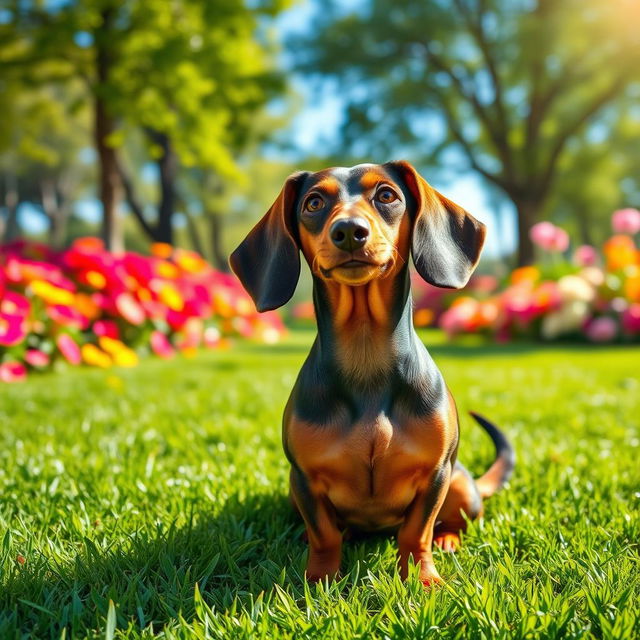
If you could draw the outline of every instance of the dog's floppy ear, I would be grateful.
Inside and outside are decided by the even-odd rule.
[[[252,298],[259,312],[272,310],[282,306],[293,296],[300,273],[300,262],[294,209],[298,194],[298,189],[306,173],[298,172],[288,177],[277,199],[268,211],[253,228],[230,256],[230,266]]]
[[[415,267],[422,278],[429,283],[438,287],[459,289],[466,285],[479,259],[486,233],[486,227],[465,210],[448,199],[432,188],[407,161],[389,163],[402,177],[415,202],[411,251]]]

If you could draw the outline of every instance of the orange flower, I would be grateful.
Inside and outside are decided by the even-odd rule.
[[[424,327],[428,326],[432,323],[434,318],[434,314],[432,310],[424,308],[416,310],[414,314],[414,324],[418,327]]]
[[[91,320],[95,319],[99,316],[101,311],[99,307],[90,295],[83,293],[78,293],[75,297],[75,307],[82,315]]]
[[[80,250],[84,252],[91,253],[98,253],[104,251],[104,242],[100,238],[94,237],[83,237],[75,239],[72,244],[72,248]]]
[[[94,288],[100,290],[106,287],[107,281],[105,277],[102,273],[92,270],[86,271],[85,278],[87,283]]]
[[[157,242],[151,244],[150,250],[152,255],[161,258],[168,258],[172,255],[173,247],[167,243]]]
[[[109,368],[112,364],[112,360],[110,356],[93,344],[86,344],[81,347],[81,353],[83,361],[88,365],[95,366],[102,368]]]
[[[534,266],[525,266],[516,269],[511,273],[510,280],[511,284],[519,284],[526,282],[534,283],[539,280],[541,274],[538,268]]]
[[[626,280],[624,284],[624,292],[627,299],[632,302],[640,302],[640,269],[635,268],[635,272],[630,275]]]
[[[637,263],[637,251],[632,237],[625,235],[616,235],[607,240],[602,248],[607,260],[607,269],[610,271],[616,271]]]
[[[234,311],[230,303],[228,295],[222,291],[219,290],[212,293],[214,309],[218,314],[224,318],[230,318],[234,316]]]

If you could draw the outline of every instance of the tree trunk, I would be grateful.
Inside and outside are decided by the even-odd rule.
[[[520,200],[515,202],[517,213],[518,232],[517,263],[518,267],[532,264],[535,258],[534,251],[534,246],[530,238],[529,233],[531,226],[537,222],[541,209],[541,203],[537,201],[527,200]]]
[[[109,250],[118,252],[124,249],[122,222],[120,218],[118,209],[122,196],[122,186],[117,163],[116,150],[107,143],[108,137],[113,134],[116,128],[114,119],[109,112],[103,96],[108,87],[109,76],[112,63],[110,48],[114,45],[109,40],[112,22],[116,16],[112,7],[101,11],[102,24],[94,33],[96,48],[96,66],[97,86],[94,90],[94,129],[95,143],[99,161],[100,197],[103,207],[102,237]]]
[[[590,216],[587,212],[587,208],[582,208],[575,212],[576,219],[582,243],[588,245],[594,245]]]
[[[42,207],[49,221],[49,244],[57,249],[63,246],[66,234],[66,227],[68,216],[68,210],[64,203],[60,201],[54,180],[46,178],[40,182]]]
[[[20,230],[17,217],[19,198],[17,179],[15,175],[8,173],[5,176],[5,190],[4,203],[6,211],[6,215],[2,237],[3,242],[9,242],[16,239],[19,235]]]
[[[220,216],[214,213],[212,213],[207,216],[210,221],[211,237],[211,247],[214,266],[219,270],[225,272],[229,272],[228,257],[222,246],[222,221]]]
[[[161,196],[158,208],[158,216],[155,234],[156,241],[173,244],[173,215],[175,211],[176,197],[176,182],[178,167],[178,159],[172,148],[170,138],[164,133],[154,133],[154,139],[162,149],[162,154],[158,161],[160,180]]]

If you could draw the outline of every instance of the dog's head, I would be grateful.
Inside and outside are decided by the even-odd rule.
[[[433,189],[409,163],[400,161],[377,165],[368,164],[347,168],[332,168],[315,173],[303,172],[294,174],[287,179],[278,198],[230,257],[231,267],[252,297],[259,311],[274,309],[286,303],[294,293],[300,271],[299,251],[303,253],[314,275],[324,280],[351,286],[360,286],[376,278],[392,277],[412,257],[417,270],[424,280],[438,287],[461,288],[466,284],[478,261],[485,235],[485,226],[464,210]]]

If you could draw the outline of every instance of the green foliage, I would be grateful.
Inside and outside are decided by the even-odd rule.
[[[331,12],[324,5],[313,24],[313,34],[295,42],[305,52],[300,67],[339,80],[348,104],[343,133],[353,156],[380,158],[402,154],[423,162],[454,168],[472,168],[506,195],[517,207],[521,228],[521,259],[533,257],[525,231],[541,216],[555,186],[565,181],[568,166],[574,181],[586,179],[580,162],[559,163],[566,158],[579,159],[591,146],[591,138],[585,136],[579,145],[577,136],[599,128],[608,144],[620,118],[632,113],[630,106],[634,95],[636,104],[640,80],[640,40],[637,27],[640,11],[637,4],[626,0],[538,0],[534,2],[507,0],[444,0],[412,1],[371,0],[349,14],[335,1]],[[602,162],[596,169],[608,172],[610,184],[619,177],[619,172]]]
[[[426,593],[414,576],[402,585],[395,569],[395,541],[385,538],[346,543],[341,581],[311,586],[302,581],[307,546],[287,498],[287,464],[280,446],[281,411],[310,344],[311,334],[297,333],[279,348],[243,345],[232,351],[203,354],[187,362],[146,361],[138,369],[117,371],[73,370],[33,378],[22,386],[0,387],[0,630],[1,638],[169,638],[487,638],[633,638],[637,632],[640,591],[638,564],[639,511],[637,493],[638,399],[637,349],[563,347],[447,345],[433,331],[424,336],[457,400],[463,421],[460,457],[477,476],[493,457],[487,436],[464,417],[467,409],[482,411],[497,421],[515,442],[519,462],[510,486],[488,501],[484,521],[472,524],[458,555],[435,554],[446,585]]]

